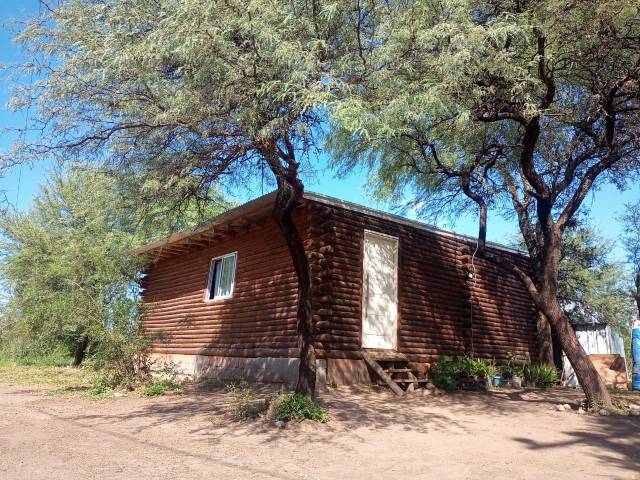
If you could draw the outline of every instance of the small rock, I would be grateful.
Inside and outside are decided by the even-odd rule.
[[[610,414],[610,412],[609,411],[605,409],[602,409],[599,411],[599,415],[604,416],[609,416]]]
[[[114,397],[125,397],[126,395],[125,393],[121,392],[115,392],[114,395]]]
[[[632,416],[640,416],[640,409],[630,409],[629,411],[629,415]]]
[[[560,412],[564,412],[565,410],[565,406],[563,405],[557,405],[556,408],[556,410]]]
[[[631,403],[629,405],[629,409],[632,410],[636,411],[640,411],[640,406],[639,404]]]
[[[433,391],[426,388],[421,390],[421,395],[424,396],[430,396],[433,392]]]
[[[444,391],[436,387],[432,390],[434,395],[439,396],[444,394]]]
[[[281,428],[285,428],[286,426],[286,422],[279,420],[275,422],[276,427]]]
[[[431,390],[432,390],[436,389],[435,385],[433,383],[429,382],[428,384],[427,382],[426,389]]]
[[[572,410],[571,405],[567,404],[563,404],[564,409],[568,411],[571,410]]]
[[[581,407],[579,407],[577,411],[578,414],[584,414],[585,412],[585,410]]]

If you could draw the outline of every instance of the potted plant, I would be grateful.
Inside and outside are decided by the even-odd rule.
[[[518,365],[518,356],[513,352],[511,351],[507,353],[507,363],[501,367],[501,371],[502,377],[506,382],[515,388],[521,388],[523,384],[523,365]]]

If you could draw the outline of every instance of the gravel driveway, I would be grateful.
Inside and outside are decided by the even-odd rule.
[[[569,401],[576,405],[579,396],[571,391],[462,393],[433,397],[395,398],[385,392],[362,389],[334,390],[324,395],[333,419],[329,424],[290,424],[283,430],[265,422],[235,423],[224,413],[228,396],[223,390],[150,399],[133,396],[100,401],[42,396],[37,387],[11,386],[0,386],[0,477],[4,479],[206,479],[325,479],[356,480],[433,478],[438,479],[640,479],[640,417],[596,416],[556,411],[555,406]]]

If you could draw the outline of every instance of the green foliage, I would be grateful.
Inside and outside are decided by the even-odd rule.
[[[532,364],[526,364],[523,369],[524,377],[526,382],[531,385],[544,388],[556,385],[559,381],[559,376],[555,367],[547,364],[534,363]]]
[[[235,383],[229,383],[226,387],[232,399],[229,406],[229,411],[234,418],[241,421],[256,419],[266,414],[269,408],[272,398],[260,399],[256,399],[252,389],[249,383],[243,380]]]
[[[65,367],[71,364],[72,358],[69,354],[68,349],[63,346],[33,349],[31,343],[28,338],[23,338],[13,335],[0,342],[0,365],[5,364],[9,365],[30,366],[53,367]]]
[[[622,243],[627,253],[627,260],[634,274],[640,273],[640,200],[634,204],[629,204],[625,205],[625,211],[621,219],[624,226],[624,233],[621,239]]]
[[[183,393],[183,386],[179,383],[172,379],[168,378],[154,378],[150,384],[140,389],[139,394],[142,396],[159,396],[164,395],[167,391],[171,391],[175,393]]]
[[[374,171],[370,181],[376,195],[397,205],[407,201],[426,217],[478,207],[462,189],[464,183],[490,206],[511,212],[520,205],[533,217],[534,202],[527,190],[534,175],[553,187],[553,202],[560,206],[571,199],[588,167],[602,159],[610,149],[622,168],[613,172],[614,180],[620,187],[638,166],[637,141],[632,133],[640,122],[637,111],[621,108],[614,133],[621,143],[604,143],[605,132],[598,116],[605,99],[600,86],[607,85],[621,102],[633,101],[639,87],[637,2],[627,0],[587,1],[551,0],[529,3],[505,1],[485,2],[473,0],[393,2],[362,2],[358,43],[365,48],[352,48],[353,55],[342,58],[341,69],[347,71],[345,88],[338,89],[331,107],[336,131],[329,142],[338,165],[347,170],[363,163]],[[527,124],[540,126],[540,135],[535,137],[535,166],[533,171],[520,171],[523,140]],[[595,125],[588,135],[579,127],[584,124]]]
[[[296,421],[301,422],[307,419],[324,423],[328,422],[330,418],[326,409],[321,402],[312,400],[302,394],[284,394],[282,391],[275,395],[269,395],[261,399],[256,397],[249,383],[244,381],[228,384],[227,389],[232,398],[229,406],[229,410],[233,417],[241,421],[252,420],[263,417],[269,420],[282,421]]]
[[[1,247],[5,255],[0,266],[3,279],[9,289],[10,297],[4,313],[3,329],[0,333],[7,343],[20,344],[22,351],[16,355],[43,355],[66,346],[68,356],[72,355],[80,338],[90,337],[89,350],[100,351],[99,339],[105,341],[114,335],[136,337],[136,316],[135,282],[139,264],[122,254],[134,245],[134,237],[128,230],[129,225],[125,215],[119,208],[118,194],[111,178],[99,171],[85,171],[72,169],[68,174],[56,173],[42,188],[28,212],[6,212],[0,219],[0,228],[4,240]]]
[[[114,397],[115,389],[118,385],[118,380],[112,376],[107,374],[101,374],[95,381],[91,387],[86,393],[86,397],[91,400],[100,400]]]
[[[303,395],[299,394],[279,396],[275,401],[274,414],[274,420],[289,421],[294,421],[301,422],[308,419],[322,423],[328,422],[330,418],[326,409],[320,401],[314,401]]]
[[[344,25],[344,15],[352,10],[348,3],[331,1],[235,0],[223,3],[204,0],[167,1],[121,0],[98,2],[91,0],[64,0],[27,22],[16,39],[36,61],[15,66],[13,72],[26,78],[37,77],[39,82],[24,82],[24,90],[15,90],[12,105],[16,110],[28,108],[43,137],[29,145],[18,143],[9,155],[13,164],[53,156],[74,159],[80,150],[87,160],[103,161],[104,157],[119,171],[135,172],[142,200],[197,198],[208,186],[220,180],[243,185],[261,172],[260,165],[277,170],[278,157],[289,160],[301,153],[306,154],[314,143],[322,117],[317,108],[331,82],[326,73],[328,60],[339,53],[340,35],[354,36]]]
[[[145,211],[130,204],[123,188],[116,179],[103,170],[71,168],[61,172],[54,172],[34,200],[32,208],[26,212],[7,211],[0,217],[1,249],[4,255],[0,267],[0,273],[9,297],[0,318],[0,349],[3,355],[24,363],[36,358],[67,361],[83,338],[88,338],[87,354],[90,364],[99,369],[108,369],[126,388],[132,388],[146,368],[144,352],[150,340],[140,334],[138,319],[141,312],[137,297],[139,272],[144,260],[126,255],[127,250],[168,233],[180,222],[202,220],[199,214],[219,213],[229,205],[220,199],[203,211],[188,209],[184,217],[163,217],[160,203],[157,214],[147,216]]]
[[[603,321],[609,323],[624,335],[628,335],[629,318],[633,315],[633,306],[628,290],[628,280],[622,265],[609,259],[613,244],[601,238],[592,226],[580,226],[567,231],[563,237],[562,252],[558,282],[558,298],[569,318],[574,323],[591,323],[595,321]]]
[[[507,363],[500,366],[500,372],[505,379],[510,379],[514,377],[524,378],[524,367],[528,362],[519,360],[517,354],[511,351],[507,353]]]
[[[495,376],[498,372],[495,362],[484,359],[467,356],[456,357],[444,356],[440,356],[437,362],[431,371],[431,375],[434,385],[445,390],[453,390],[458,388],[461,380],[468,377],[477,377],[482,380],[489,380]]]

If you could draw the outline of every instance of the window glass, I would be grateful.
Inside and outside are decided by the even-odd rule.
[[[233,293],[235,279],[236,261],[236,253],[232,253],[212,260],[210,268],[210,284],[208,290],[208,300],[212,300],[226,298],[230,298]]]

